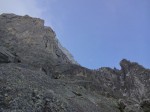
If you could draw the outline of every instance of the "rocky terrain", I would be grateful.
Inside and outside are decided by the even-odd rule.
[[[95,70],[91,70],[81,66],[74,60],[68,51],[63,48],[60,44],[56,38],[55,32],[49,27],[44,26],[44,21],[38,18],[34,18],[27,16],[20,16],[13,14],[2,14],[0,17],[0,112],[150,112],[150,70],[145,68],[137,63],[128,61],[129,60],[124,59],[120,62],[121,70],[105,67]]]

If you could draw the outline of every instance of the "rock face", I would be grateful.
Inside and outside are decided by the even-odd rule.
[[[91,70],[83,67],[79,65],[66,53],[61,48],[56,38],[54,31],[49,27],[44,26],[44,21],[40,19],[36,18],[32,18],[28,16],[18,16],[14,14],[2,14],[0,17],[0,112],[150,112],[150,70],[145,68],[138,64],[124,59],[120,62],[121,70],[105,67],[95,70]]]

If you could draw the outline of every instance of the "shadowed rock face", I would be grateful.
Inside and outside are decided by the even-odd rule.
[[[68,112],[150,112],[150,70],[145,68],[138,64],[124,59],[120,62],[121,70],[113,69],[107,67],[103,67],[99,69],[95,70],[91,70],[83,67],[77,64],[71,57],[69,53],[63,53],[67,50],[63,50],[55,36],[56,36],[53,30],[49,27],[44,26],[44,21],[40,19],[36,18],[32,18],[28,16],[19,16],[12,14],[2,14],[0,17],[0,112]]]

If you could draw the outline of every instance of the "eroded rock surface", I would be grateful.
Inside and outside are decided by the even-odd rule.
[[[121,70],[105,67],[95,70],[91,70],[83,67],[79,65],[58,46],[60,46],[56,38],[55,32],[49,27],[44,26],[44,21],[40,19],[27,16],[18,16],[14,14],[2,14],[0,17],[0,112],[150,112],[150,70],[143,67],[135,62],[131,62],[125,59],[120,62]]]

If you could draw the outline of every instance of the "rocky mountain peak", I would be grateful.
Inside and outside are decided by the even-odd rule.
[[[126,74],[129,72],[133,72],[138,74],[139,72],[145,70],[145,68],[141,65],[137,64],[139,63],[134,62],[130,62],[129,60],[124,59],[120,61],[120,65],[123,72]]]
[[[103,67],[97,70],[93,70],[83,67],[75,62],[70,53],[66,49],[62,47],[58,40],[57,40],[55,32],[49,27],[44,26],[44,21],[38,18],[33,18],[27,15],[25,16],[20,16],[13,14],[2,14],[0,17],[0,112],[150,112],[150,70],[143,67],[137,63],[128,61],[129,60],[124,59],[120,62],[121,70],[109,68],[110,67]]]
[[[49,27],[44,26],[44,20],[42,20],[38,18],[33,18],[27,15],[23,16],[18,16],[14,14],[3,14],[0,16],[1,22],[0,20],[1,36],[0,40],[4,42],[0,45],[6,46],[4,47],[11,49],[11,51],[16,53],[19,57],[22,57],[22,61],[30,63],[32,61],[30,59],[33,58],[32,60],[33,62],[32,63],[37,62],[40,64],[41,60],[48,60],[49,57],[52,62],[52,58],[56,58],[57,60],[58,61],[62,63],[75,63],[74,59],[71,57],[70,59],[70,55],[68,52],[68,54],[59,48],[60,46],[57,41],[55,32]],[[22,50],[25,49],[27,50]]]

